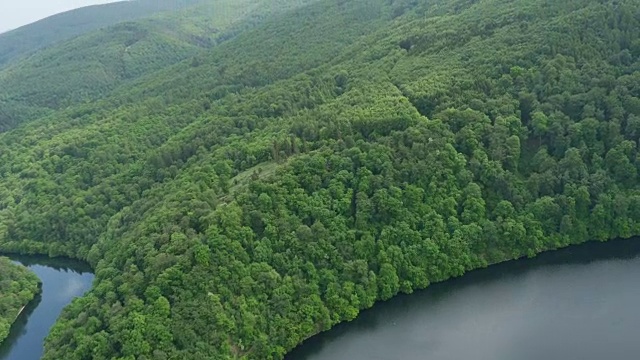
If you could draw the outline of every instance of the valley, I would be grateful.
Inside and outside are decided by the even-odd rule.
[[[96,29],[88,29],[3,65],[0,75],[0,252],[74,258],[88,263],[95,273],[92,288],[65,308],[44,343],[44,359],[282,359],[304,341],[339,324],[357,320],[361,311],[402,294],[409,294],[479,268],[593,241],[628,239],[640,235],[640,155],[640,5],[637,0],[481,0],[242,0],[204,0],[167,13],[154,13]]]

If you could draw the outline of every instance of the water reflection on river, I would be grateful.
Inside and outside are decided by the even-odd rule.
[[[638,336],[640,329],[640,239],[603,243],[591,243],[544,254],[535,259],[510,262],[471,273],[461,278],[435,285],[423,291],[397,297],[388,302],[377,304],[350,323],[340,325],[330,331],[310,339],[288,356],[287,360],[344,360],[407,359],[452,360],[472,359],[479,360],[517,360],[552,359],[575,360],[611,360],[640,358],[640,341]]]
[[[12,259],[30,268],[42,280],[42,294],[29,304],[12,327],[10,335],[0,347],[0,360],[33,360],[38,359],[42,356],[44,339],[60,314],[63,308],[70,303],[73,298],[80,296],[90,288],[93,278],[91,270],[86,264],[66,259],[51,259],[44,257],[30,257],[7,255]]]

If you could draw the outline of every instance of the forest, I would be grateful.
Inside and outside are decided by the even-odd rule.
[[[0,208],[0,252],[70,257],[88,262],[96,274],[93,289],[67,307],[47,338],[44,359],[280,359],[305,339],[355,317],[375,303],[493,264],[592,240],[603,241],[640,235],[640,152],[640,3],[636,0],[276,0],[265,2],[252,16],[239,18],[209,46],[193,46],[187,31],[204,32],[183,16],[162,20],[183,30],[166,43],[165,34],[148,19],[101,29],[58,43],[0,71]],[[106,85],[86,77],[58,77],[64,71],[99,69],[91,56],[61,59],[39,67],[32,62],[54,55],[88,42],[106,53],[131,46],[129,37],[117,35],[122,27],[148,29],[141,41],[159,39],[161,45],[134,61],[135,76]],[[107,55],[98,59],[105,68],[122,69],[122,63]],[[29,83],[19,79],[43,79],[55,79]],[[201,21],[207,12],[192,11]]]
[[[40,293],[40,281],[37,276],[25,267],[11,262],[8,258],[0,257],[0,345],[9,334],[11,326],[17,318],[24,307]]]
[[[185,8],[204,0],[136,0],[111,3],[101,6],[88,6],[54,15],[31,24],[0,34],[0,68],[44,48],[54,45],[62,41],[67,40],[94,30],[114,25],[123,22],[147,18],[151,16]]]
[[[280,13],[303,5],[312,0],[164,0],[160,1],[137,0],[112,3],[97,7],[87,7],[64,13],[0,35],[0,131],[4,132],[25,122],[46,116],[54,111],[76,104],[89,102],[104,98],[121,85],[132,82],[141,77],[188,59],[194,61],[195,56],[231,39],[244,30],[260,24],[267,15]],[[91,32],[92,28],[112,24],[101,31]],[[141,18],[136,21],[124,21],[129,18]],[[67,37],[69,41],[56,42]]]

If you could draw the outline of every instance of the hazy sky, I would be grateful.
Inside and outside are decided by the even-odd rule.
[[[85,6],[113,2],[116,0],[0,0],[0,33],[25,25],[54,14]]]

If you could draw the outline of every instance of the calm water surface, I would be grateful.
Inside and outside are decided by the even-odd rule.
[[[30,268],[42,280],[42,294],[29,305],[12,326],[10,335],[0,347],[0,360],[33,360],[38,359],[42,356],[44,339],[64,307],[70,303],[73,298],[83,295],[91,286],[93,276],[89,267],[85,264],[69,260],[52,259],[41,257],[25,257],[6,255],[12,259]]]
[[[288,356],[286,360],[371,360],[414,359],[437,360],[528,360],[551,359],[574,360],[597,360],[640,359],[640,239],[602,243],[591,243],[544,254],[535,259],[514,261],[470,273],[461,278],[435,285],[411,295],[403,295],[365,311],[355,320],[308,340]]]

